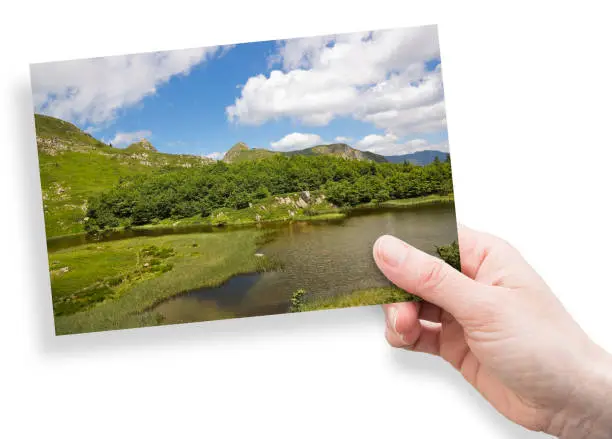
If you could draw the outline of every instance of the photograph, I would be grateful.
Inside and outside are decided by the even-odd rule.
[[[372,255],[372,246],[380,235],[391,234],[460,270],[451,163],[437,25],[379,30],[31,64],[30,73],[55,334],[60,335],[352,307],[422,300],[392,284],[378,269]]]

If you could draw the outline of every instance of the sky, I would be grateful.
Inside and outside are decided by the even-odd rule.
[[[31,65],[34,111],[70,121],[99,139],[116,147],[124,147],[143,138],[148,139],[160,152],[202,155],[218,159],[237,142],[243,142],[252,147],[283,151],[295,150],[326,143],[346,143],[358,149],[385,155],[399,155],[424,150],[449,151],[438,39],[436,26],[419,27],[272,41],[37,64]]]

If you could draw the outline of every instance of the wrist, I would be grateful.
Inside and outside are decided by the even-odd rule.
[[[575,377],[568,377],[568,379],[576,379],[576,385],[577,391],[570,397],[564,410],[556,414],[552,419],[547,432],[562,439],[608,439],[612,437],[612,356],[600,348],[596,347],[594,356],[587,360],[583,361],[584,366],[580,374]]]

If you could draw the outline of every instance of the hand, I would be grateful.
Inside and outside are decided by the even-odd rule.
[[[424,302],[412,302],[384,305],[387,321],[386,337],[391,346],[440,356],[454,367],[500,412],[511,420],[532,430],[541,431],[564,438],[612,438],[612,361],[607,353],[591,341],[570,316],[545,283],[513,247],[498,238],[463,227],[458,231],[462,274],[442,261],[390,236],[381,236],[374,245],[374,258],[381,271],[397,286],[422,298]]]

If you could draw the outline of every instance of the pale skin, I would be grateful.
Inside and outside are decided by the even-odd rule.
[[[397,286],[424,299],[423,301],[384,305],[387,323],[386,339],[394,347],[440,356],[455,368],[502,414],[512,421],[532,430],[541,431],[562,438],[583,439],[612,438],[612,357],[590,339],[572,318],[542,279],[512,246],[499,238],[460,226],[459,239],[462,274],[440,260],[388,235],[379,238],[373,247],[374,258],[381,271]]]

